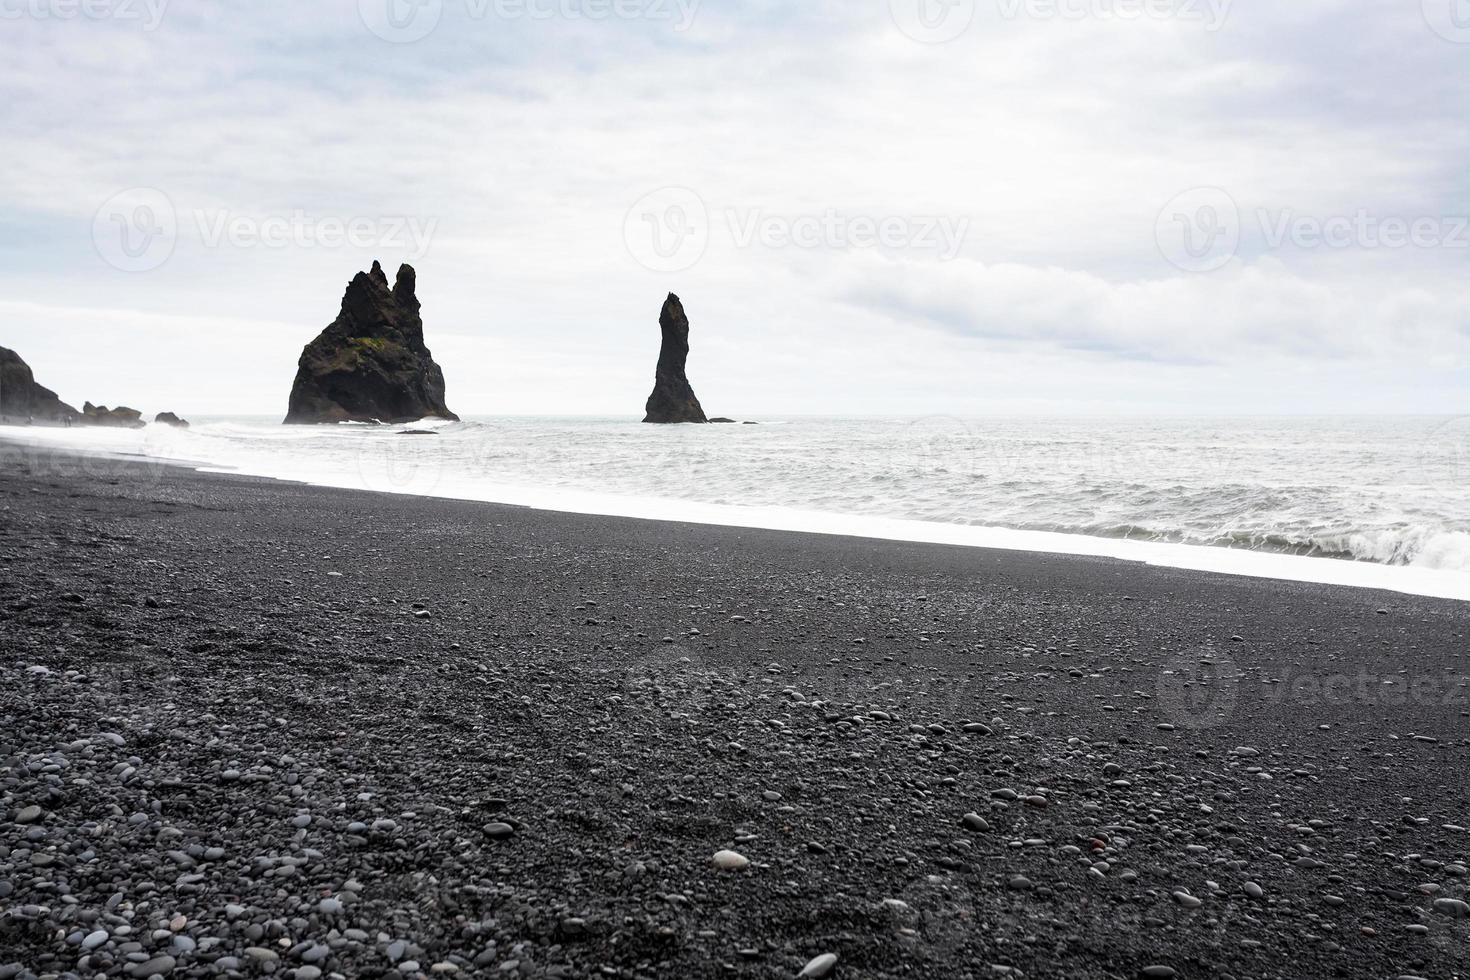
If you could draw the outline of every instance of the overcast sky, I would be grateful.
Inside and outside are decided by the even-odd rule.
[[[428,341],[448,377],[450,406],[463,414],[638,414],[651,386],[664,293],[680,293],[693,324],[690,376],[709,411],[728,415],[1143,412],[1470,412],[1470,3],[1465,0],[608,0],[1,0],[0,345],[15,347],[63,398],[193,414],[283,413],[300,348],[335,317],[345,283],[374,260],[416,265]]]

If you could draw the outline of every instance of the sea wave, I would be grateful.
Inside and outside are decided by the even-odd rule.
[[[190,459],[258,475],[393,492],[530,503],[562,500],[566,508],[668,515],[710,505],[724,510],[705,515],[715,522],[765,521],[838,527],[843,519],[900,522],[920,539],[974,538],[945,528],[991,529],[1141,544],[1181,546],[1462,573],[1470,570],[1470,480],[1436,420],[892,420],[784,419],[758,426],[645,426],[628,419],[508,419],[426,420],[402,426],[282,426],[277,419],[199,419],[192,430],[38,430],[36,437],[88,451]],[[404,439],[408,431],[435,435]]]
[[[1086,535],[1104,538],[1257,551],[1297,556],[1451,570],[1470,571],[1470,533],[1423,526],[1365,531],[1330,531],[1294,533],[1257,529],[1243,529],[1214,534],[1130,524],[1074,525],[1040,523],[1007,525],[1015,529]]]

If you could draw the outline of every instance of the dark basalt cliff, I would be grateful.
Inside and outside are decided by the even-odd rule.
[[[32,370],[15,351],[0,346],[0,416],[15,420],[48,423],[62,423],[79,420],[80,414],[75,409],[61,401],[55,393],[36,382]]]
[[[284,424],[334,423],[343,421],[400,423],[431,417],[459,420],[446,406],[444,374],[425,344],[414,268],[403,264],[391,289],[379,263],[375,262],[370,273],[357,273],[347,288],[338,318],[303,351]]]
[[[661,314],[662,345],[657,367],[655,388],[647,401],[645,423],[708,423],[707,417],[686,376],[686,364],[689,352],[689,323],[679,298],[670,293]]]

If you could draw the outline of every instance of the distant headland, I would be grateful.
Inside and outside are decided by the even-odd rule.
[[[81,412],[61,400],[56,393],[37,382],[31,368],[16,351],[0,346],[0,423],[51,426],[90,426],[124,428],[140,428],[147,424],[140,411],[126,407],[108,408],[87,402]],[[155,417],[155,422],[187,429],[189,423],[170,412],[164,412]]]

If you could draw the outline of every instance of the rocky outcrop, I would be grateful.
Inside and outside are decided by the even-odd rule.
[[[140,411],[122,406],[112,409],[87,402],[83,405],[82,420],[83,424],[107,427],[130,428],[141,428],[146,425]]]
[[[162,412],[157,415],[154,420],[155,424],[161,424],[183,429],[189,429],[190,423],[186,420],[182,419],[172,412]]]
[[[78,420],[79,414],[75,409],[61,401],[55,393],[36,382],[32,370],[15,351],[0,346],[0,416],[11,421],[64,424]]]
[[[707,418],[687,378],[686,365],[689,349],[689,323],[679,298],[671,292],[667,299],[660,317],[662,344],[657,367],[655,387],[647,402],[644,423],[708,423]]]
[[[353,422],[404,423],[432,416],[459,421],[446,405],[444,376],[425,344],[414,268],[402,264],[391,289],[379,263],[374,262],[371,272],[357,274],[346,289],[338,318],[302,352],[285,424]]]

